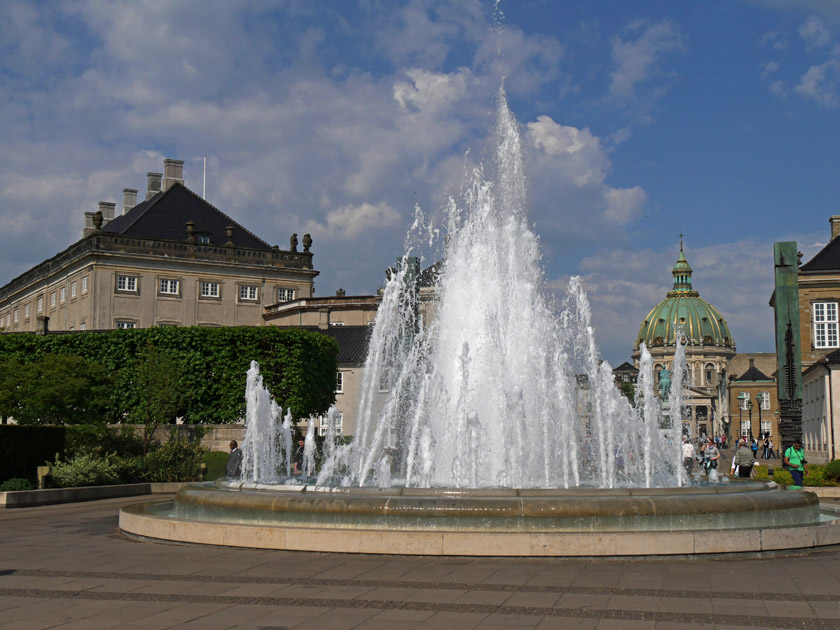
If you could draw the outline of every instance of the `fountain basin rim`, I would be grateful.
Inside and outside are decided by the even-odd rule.
[[[160,510],[172,506],[172,501],[158,500],[127,506],[120,511],[119,525],[124,534],[144,540],[276,550],[406,555],[513,557],[613,557],[760,553],[784,550],[812,550],[820,547],[840,545],[840,508],[823,507],[822,512],[834,520],[792,527],[777,527],[715,531],[633,532],[486,533],[464,532],[419,532],[368,530],[328,530],[301,527],[297,528],[188,521],[160,515]]]

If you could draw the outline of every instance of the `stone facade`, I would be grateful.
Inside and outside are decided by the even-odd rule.
[[[727,438],[733,445],[738,437],[758,437],[766,433],[771,437],[777,450],[780,444],[778,395],[776,379],[777,365],[776,355],[772,353],[742,353],[733,358],[726,367],[729,378],[727,390],[730,420]]]

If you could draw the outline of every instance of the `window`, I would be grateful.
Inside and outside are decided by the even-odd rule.
[[[762,419],[761,422],[761,428],[760,428],[762,435],[770,435],[771,429],[771,424],[770,420],[766,420]]]
[[[88,289],[88,278],[83,276],[82,281],[82,290],[81,288],[82,293],[86,293]]]
[[[198,243],[203,244],[209,244],[210,242],[210,236],[208,235],[198,235],[197,238]]]
[[[137,327],[136,322],[130,321],[121,320],[117,320],[115,323],[117,329],[133,329]]]
[[[19,319],[19,309],[16,308],[13,313],[14,314],[13,319],[14,319],[14,323],[18,323]]]
[[[25,318],[29,318],[30,314],[30,304],[26,304],[25,307],[24,312],[24,316]]]
[[[239,291],[239,297],[241,301],[256,301],[258,298],[258,287],[251,285],[241,285]]]
[[[740,433],[741,437],[750,437],[750,424],[749,420],[741,420],[741,429]]]
[[[219,287],[219,283],[213,282],[201,282],[200,289],[200,293],[201,297],[218,298],[220,294]]]
[[[291,301],[295,299],[295,290],[286,288],[277,288],[277,302],[286,302]]]
[[[42,312],[43,308],[43,297],[39,297],[37,300],[37,312]]]
[[[60,291],[60,303],[64,303],[66,299],[66,288],[61,286]]]
[[[738,399],[740,400],[740,409],[744,410],[748,410],[748,403],[750,399],[750,392],[740,392]]]
[[[771,406],[770,405],[770,392],[760,392],[759,395],[760,406],[761,410],[770,410]]]
[[[337,372],[336,393],[343,393],[343,372],[339,371]]]
[[[70,295],[71,298],[75,298],[77,293],[77,285],[76,281],[71,282]]]
[[[714,385],[714,380],[715,370],[713,364],[709,363],[710,364],[706,364],[705,368],[706,386],[710,386]]]
[[[338,436],[343,435],[343,412],[335,412],[335,435]],[[320,416],[319,423],[318,432],[320,436],[326,436],[329,420],[329,416]]]
[[[117,291],[133,292],[137,292],[137,278],[132,276],[127,276],[117,275]]]
[[[160,279],[159,286],[159,290],[161,294],[170,295],[178,295],[179,291],[179,280],[164,279]]]
[[[838,347],[838,329],[837,306],[836,302],[813,303],[813,327],[814,337],[813,342],[815,348],[829,348]]]
[[[82,331],[86,330],[86,323],[82,322],[80,325],[80,331]]]
[[[50,307],[53,308],[56,306],[56,292],[52,292],[50,295]]]

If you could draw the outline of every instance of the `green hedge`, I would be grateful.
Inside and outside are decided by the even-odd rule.
[[[295,419],[323,414],[334,401],[338,346],[336,340],[315,332],[267,327],[184,328],[157,328],[42,335],[27,333],[0,335],[0,361],[15,361],[25,366],[47,355],[74,355],[101,366],[113,379],[108,407],[102,422],[115,422],[126,418],[131,410],[137,408],[143,392],[136,387],[138,363],[137,358],[143,348],[150,346],[174,359],[178,365],[178,388],[184,395],[184,421],[188,423],[231,423],[244,416],[246,373],[252,360],[258,361],[265,384],[282,408],[290,408]]]
[[[229,458],[229,453],[221,451],[213,451],[204,454],[203,463],[207,466],[203,477],[205,481],[212,481],[226,476],[226,465]]]
[[[0,425],[0,482],[14,478],[24,478],[34,482],[36,478],[36,468],[49,463],[54,459],[57,453],[63,454],[65,450],[66,432],[64,427]]]

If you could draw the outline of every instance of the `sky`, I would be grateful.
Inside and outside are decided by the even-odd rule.
[[[485,0],[259,0],[3,1],[0,14],[0,286],[80,239],[85,211],[96,211],[99,200],[122,203],[122,188],[146,189],[146,172],[162,172],[164,157],[184,160],[185,184],[201,194],[203,155],[207,160],[207,200],[267,241],[286,249],[292,232],[312,234],[317,295],[371,294],[384,283],[384,271],[401,253],[417,207],[431,219],[461,190],[467,170],[489,152],[497,92],[502,80],[523,138],[530,218],[542,244],[545,290],[562,296],[570,276],[580,275],[590,298],[601,352],[614,367],[628,359],[641,321],[669,290],[682,233],[696,289],[724,315],[740,352],[773,352],[772,243],[795,239],[807,262],[827,242],[840,186],[840,3],[836,0],[567,0],[502,0],[498,7]]]

